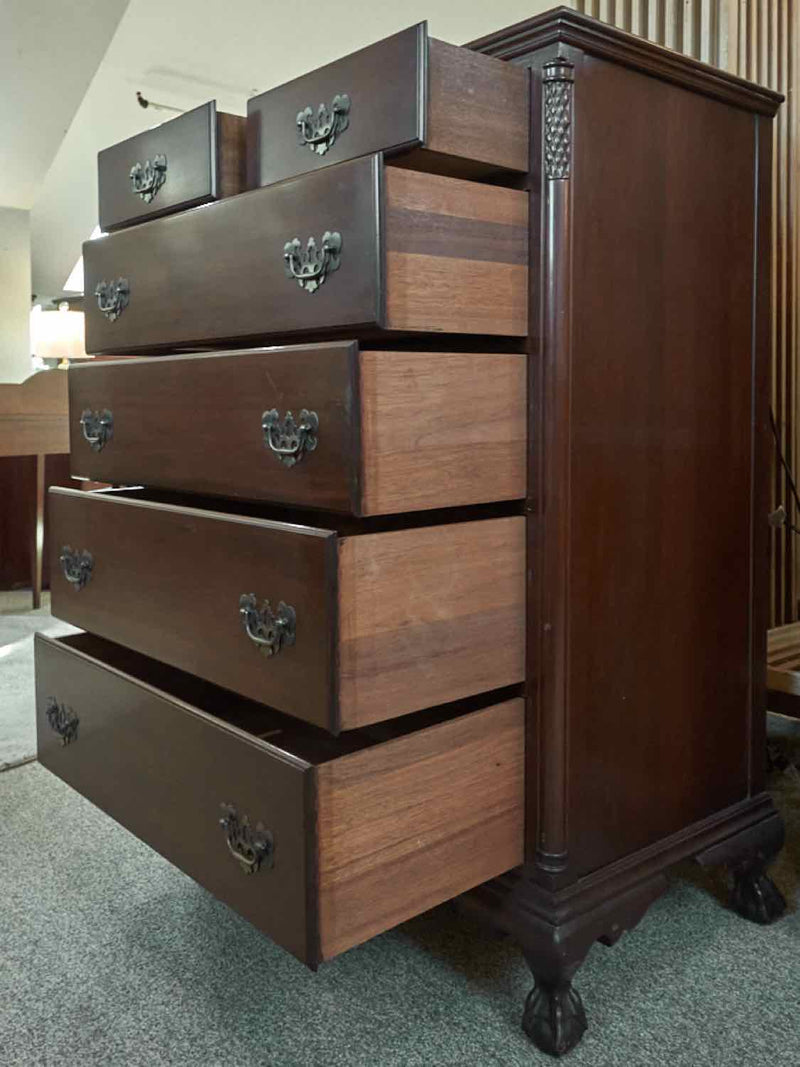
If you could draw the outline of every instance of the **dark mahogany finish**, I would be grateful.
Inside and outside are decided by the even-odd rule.
[[[377,336],[383,331],[394,333],[446,332],[524,336],[527,331],[527,198],[520,191],[390,167],[378,156],[368,156],[84,243],[86,294],[94,294],[100,283],[125,285],[126,299],[118,314],[103,314],[96,298],[86,298],[86,349],[93,354],[151,353],[296,336]],[[296,276],[306,267],[318,276],[302,287]],[[339,245],[335,255],[322,254],[326,234]],[[286,246],[297,240],[297,253],[288,257],[294,274],[287,273]],[[310,237],[316,252],[301,266]]]
[[[217,112],[215,100],[205,104],[98,153],[99,222],[101,230],[108,232],[239,193],[245,188],[245,117]],[[166,157],[165,180],[149,202],[142,199],[132,187],[130,171],[138,162],[143,168],[148,160],[152,163],[156,156]]]
[[[421,23],[248,100],[248,183],[251,189],[374,152],[396,153],[415,148],[410,161],[415,167],[468,177],[500,171],[525,172],[528,157],[527,82],[524,72],[429,37],[426,23]],[[319,138],[313,149],[298,132],[298,114],[311,108],[310,124]],[[335,98],[347,98],[339,119],[331,115]],[[330,125],[347,119],[343,130]],[[318,120],[320,104],[328,111]],[[321,136],[330,127],[333,136]]]
[[[767,394],[769,367],[769,268],[770,122],[781,98],[563,8],[473,44],[474,48],[531,68],[532,81],[532,218],[541,210],[542,234],[533,231],[531,262],[529,633],[528,678],[537,680],[529,700],[527,866],[483,891],[483,900],[504,915],[521,942],[537,982],[523,1021],[528,1034],[547,1052],[562,1054],[579,1040],[586,1022],[570,981],[594,939],[610,943],[636,923],[662,886],[665,867],[725,840],[724,858],[737,872],[736,910],[774,918],[781,910],[764,874],[780,820],[763,790],[764,684],[767,573]]]
[[[68,490],[50,493],[52,613],[80,627],[311,722],[330,727],[335,726],[334,677],[336,531],[128,500],[117,496]],[[252,593],[276,609],[281,601],[295,608],[299,640],[275,654],[267,657],[248,639],[239,614],[240,596]],[[57,562],[64,546],[93,555],[94,565],[90,580],[79,590],[69,585]]]
[[[381,265],[378,243],[380,161],[372,157],[169,217],[83,244],[86,294],[100,282],[125,277],[130,287],[129,305],[115,322],[104,318],[93,299],[86,298],[86,349],[90,353],[135,351],[146,347],[165,348],[339,326],[352,328],[379,323],[382,312]],[[303,244],[313,236],[319,245],[326,230],[343,234],[342,264],[314,294],[306,291],[285,274],[284,245],[297,236]]]
[[[329,344],[194,356],[172,356],[157,360],[123,360],[78,366],[70,376],[70,443],[74,476],[112,484],[138,484],[232,497],[270,500],[339,511],[359,510],[359,456],[358,347],[349,341]],[[312,409],[318,420],[317,446],[289,468],[270,451],[262,429],[262,415],[275,408],[282,419],[289,410],[299,422],[302,409]],[[84,410],[111,410],[114,420],[114,437],[101,451],[93,450],[85,439],[79,419]]]

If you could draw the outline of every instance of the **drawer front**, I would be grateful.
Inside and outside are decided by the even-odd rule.
[[[526,414],[525,356],[503,353],[359,352],[356,344],[341,342],[326,345],[82,364],[69,369],[72,474],[98,482],[132,484],[255,500],[268,500],[366,515],[373,515],[518,498],[525,496]]]
[[[56,617],[232,690],[326,727],[331,725],[332,636],[335,632],[335,537],[327,531],[240,518],[191,509],[142,504],[108,495],[68,490],[49,493],[51,522],[52,610]],[[248,636],[240,610],[240,597],[254,594],[259,610],[266,600],[280,623],[274,645],[261,645]],[[291,621],[280,608],[281,602],[294,611],[295,643],[291,644]],[[64,564],[60,562],[65,546],[72,550]],[[251,621],[251,631],[264,638],[256,622]],[[91,568],[81,560],[87,551],[92,558]]]
[[[424,79],[427,62],[427,32],[424,22],[306,75],[248,100],[248,184],[252,187],[265,186],[302,173],[391,148],[421,144],[425,138],[425,102]]]
[[[379,160],[371,156],[332,170],[243,195],[84,243],[87,352],[97,354],[154,348],[166,349],[207,343],[378,323],[381,315],[380,261],[378,252]],[[294,276],[287,276],[286,244],[296,239],[290,267],[305,279],[302,287]],[[341,235],[341,250],[323,240],[326,233]],[[309,254],[309,238],[317,243]]]
[[[306,922],[307,898],[306,835],[311,829],[305,801],[307,767],[303,762],[270,750],[262,743],[160,692],[42,635],[36,635],[36,684],[38,756],[41,763],[301,959],[309,955]],[[250,877],[230,852],[221,823],[223,804],[230,805],[255,828],[260,821],[272,835],[274,851]]]
[[[212,101],[98,153],[99,227],[107,232],[240,192],[244,189],[246,119],[238,116],[218,114]]]
[[[409,165],[465,177],[479,177],[502,169],[521,172],[528,170],[529,96],[527,72],[512,65],[429,38],[426,23],[421,23],[248,101],[248,184],[255,188],[373,152],[405,153]]]
[[[52,614],[77,626],[336,733],[523,682],[524,676],[525,519],[519,516],[337,537],[334,532],[122,497],[54,488],[50,493]]]
[[[524,790],[524,702],[516,699],[409,730],[381,730],[383,735],[333,743],[298,734],[289,720],[189,678],[188,683],[169,669],[84,633],[58,641],[36,635],[37,750],[41,763],[311,967],[523,862]],[[76,828],[75,846],[85,847]],[[254,835],[241,827],[245,817]]]

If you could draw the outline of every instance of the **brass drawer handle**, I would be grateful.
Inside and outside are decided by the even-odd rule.
[[[278,606],[277,611],[273,612],[268,600],[264,601],[259,610],[255,594],[244,594],[240,597],[239,608],[241,621],[248,636],[259,648],[262,653],[267,656],[277,655],[284,646],[294,645],[296,638],[296,614],[294,608],[281,601]]]
[[[305,251],[299,238],[295,237],[284,245],[285,270],[287,277],[296,279],[301,288],[310,293],[315,292],[325,281],[328,274],[340,269],[342,240],[340,233],[326,231],[323,236],[321,246],[318,250],[314,236],[308,238]]]
[[[224,814],[219,821],[225,832],[227,846],[231,854],[240,865],[244,873],[250,875],[256,873],[263,863],[266,867],[272,867],[274,863],[274,842],[272,833],[259,822],[252,828],[246,815],[240,818],[236,809],[233,805],[223,803],[221,807]]]
[[[63,546],[59,559],[64,576],[77,592],[82,589],[88,584],[92,576],[94,563],[93,555],[86,550],[78,552],[73,550],[70,546]]]
[[[97,284],[95,291],[98,309],[111,322],[116,321],[129,304],[130,288],[127,279],[120,278],[115,281],[108,282],[104,280]]]
[[[130,169],[130,178],[132,192],[137,195],[146,203],[150,203],[164,184],[166,180],[167,168],[167,161],[165,155],[157,153],[152,160],[146,160],[144,166],[138,162]]]
[[[94,452],[100,452],[113,437],[113,413],[108,410],[94,412],[88,409],[81,414],[80,423],[84,438]]]
[[[283,419],[280,418],[278,410],[273,408],[262,415],[262,428],[265,444],[285,466],[290,468],[300,461],[305,453],[314,451],[318,443],[319,420],[315,412],[302,409],[297,422],[291,411],[287,411]]]
[[[333,99],[329,108],[325,103],[320,103],[315,117],[310,105],[298,112],[296,122],[299,146],[307,146],[314,154],[324,155],[335,142],[337,137],[346,130],[349,124],[350,100],[348,94],[336,94]]]
[[[69,706],[59,703],[51,696],[47,701],[46,712],[46,717],[51,729],[61,737],[62,747],[77,739],[78,734],[79,718]]]

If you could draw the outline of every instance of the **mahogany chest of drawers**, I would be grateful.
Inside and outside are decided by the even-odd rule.
[[[53,612],[88,632],[36,643],[40,761],[312,967],[436,904],[460,895],[519,941],[535,978],[522,1023],[538,1047],[559,1055],[579,1042],[587,1020],[572,978],[594,942],[614,943],[664,888],[667,868],[687,857],[732,867],[735,910],[759,923],[776,919],[785,905],[766,873],[784,831],[763,783],[769,335],[770,122],[781,99],[774,94],[561,8],[460,49],[431,39],[420,25],[249,102],[249,191],[125,228],[85,245],[88,351],[142,355],[69,371],[72,472],[117,487],[94,494],[52,491]]]

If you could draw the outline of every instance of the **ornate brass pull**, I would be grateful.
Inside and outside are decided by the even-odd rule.
[[[265,444],[285,466],[290,468],[300,461],[305,453],[314,451],[318,443],[319,420],[315,412],[301,409],[298,423],[290,410],[281,420],[277,409],[273,408],[262,415],[262,428]]]
[[[62,747],[77,739],[79,722],[79,718],[70,707],[59,703],[51,696],[47,701],[45,714],[48,722],[53,731],[61,737]]]
[[[152,160],[146,160],[144,166],[138,162],[130,169],[130,177],[132,192],[137,195],[146,203],[150,203],[164,184],[166,180],[167,168],[167,161],[165,155],[157,153]]]
[[[259,822],[252,828],[246,815],[240,818],[234,806],[222,803],[221,807],[224,814],[219,821],[225,832],[227,846],[231,854],[240,865],[244,873],[250,875],[256,873],[263,864],[268,867],[272,867],[274,862],[274,842],[272,833]]]
[[[115,281],[108,282],[102,281],[95,287],[95,294],[99,311],[111,322],[116,321],[128,305],[129,301],[130,289],[127,279],[120,278]]]
[[[301,242],[297,237],[285,243],[283,252],[287,277],[294,278],[303,289],[310,293],[315,292],[325,281],[328,274],[340,269],[342,240],[340,233],[326,231],[323,236],[321,246],[318,250],[313,235],[308,240],[304,251]]]
[[[337,137],[346,130],[349,124],[350,99],[347,94],[336,94],[333,99],[329,108],[325,103],[320,103],[315,117],[310,105],[298,112],[296,120],[299,145],[306,146],[315,154],[324,155],[335,142]]]
[[[91,579],[94,563],[92,554],[86,550],[79,552],[74,550],[69,546],[64,546],[59,558],[64,576],[76,591],[83,589]]]
[[[271,656],[279,653],[284,646],[294,645],[296,638],[296,614],[294,608],[280,601],[276,613],[272,611],[269,601],[264,601],[259,610],[255,594],[244,594],[240,597],[239,608],[241,621],[248,636],[265,656]]]
[[[100,452],[113,436],[113,413],[108,410],[94,412],[88,409],[81,414],[80,422],[84,438],[94,452]]]

